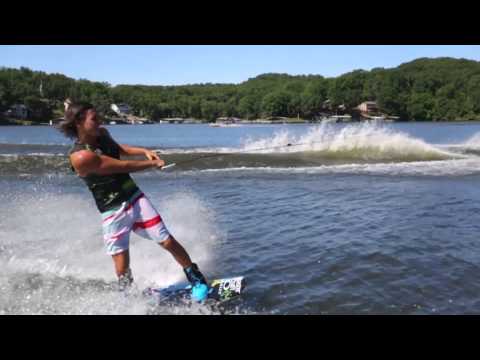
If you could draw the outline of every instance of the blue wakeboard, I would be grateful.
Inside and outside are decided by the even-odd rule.
[[[206,302],[222,303],[236,298],[241,295],[245,287],[245,280],[243,276],[237,276],[228,278],[216,279],[210,282],[209,283],[208,293]],[[173,303],[178,303],[192,301],[192,286],[188,283],[181,283],[162,288],[148,287],[143,292],[144,296],[153,298],[158,304]]]

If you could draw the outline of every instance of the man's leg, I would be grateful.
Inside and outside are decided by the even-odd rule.
[[[129,256],[129,250],[126,250],[122,252],[111,256],[114,262],[115,270],[118,278],[119,276],[125,275],[129,268],[130,261]]]
[[[176,241],[174,237],[170,235],[168,239],[160,243],[163,248],[172,254],[175,259],[183,268],[187,268],[191,266],[192,262],[188,254],[181,244]]]
[[[155,240],[166,250],[171,253],[174,258],[183,268],[188,280],[194,285],[200,283],[207,284],[205,279],[199,270],[197,265],[192,262],[190,257],[181,244],[177,242],[175,238],[168,231],[161,217],[155,208],[146,196],[143,196],[134,206],[134,210],[137,215],[134,223],[133,230],[136,234],[144,238]]]
[[[159,244],[166,250],[170,252],[175,259],[183,268],[186,276],[189,281],[193,286],[197,283],[207,284],[207,282],[203,275],[199,270],[197,265],[192,262],[190,257],[186,251],[180,243],[176,241],[174,237],[171,235],[165,240]]]
[[[114,262],[115,269],[119,282],[120,290],[123,290],[130,285],[133,281],[133,277],[131,271],[129,267],[130,261],[129,254],[129,250],[126,250],[118,254],[112,255],[112,258]]]

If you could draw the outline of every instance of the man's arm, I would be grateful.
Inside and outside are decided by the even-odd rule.
[[[90,151],[82,150],[71,155],[72,164],[78,174],[83,177],[91,174],[104,175],[108,175],[141,171],[150,168],[162,168],[165,164],[163,160],[120,160],[103,155],[98,155]]]
[[[154,152],[144,148],[130,146],[125,144],[119,144],[117,143],[120,149],[120,154],[123,155],[144,155],[147,159],[152,160],[160,160],[159,156]],[[110,134],[106,128],[102,128],[102,129],[110,139],[116,143],[116,141],[112,138]]]
[[[149,160],[160,160],[159,156],[154,152],[144,148],[134,147],[124,144],[118,144],[121,150],[121,154],[124,155],[142,155],[146,156]]]

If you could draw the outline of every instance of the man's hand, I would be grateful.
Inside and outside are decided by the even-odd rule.
[[[156,160],[157,159],[153,160],[154,162],[155,167],[159,168],[161,169],[164,165],[165,167],[165,162],[162,160],[160,159]]]
[[[161,160],[157,154],[157,153],[154,152],[146,149],[144,153],[144,155],[148,158],[146,159],[153,160]]]

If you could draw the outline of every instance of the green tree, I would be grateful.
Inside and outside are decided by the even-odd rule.
[[[202,117],[210,122],[214,121],[218,118],[220,114],[220,110],[219,106],[216,102],[212,101],[203,101],[201,104]]]
[[[280,90],[280,91],[270,93],[265,96],[262,102],[262,112],[267,116],[284,116],[288,115],[288,105],[291,100],[290,94],[284,91]]]
[[[47,101],[43,100],[38,97],[34,95],[30,95],[25,97],[24,102],[31,114],[31,118],[44,121],[50,120],[52,115],[52,110],[49,105]]]
[[[435,99],[431,94],[427,93],[413,93],[408,100],[407,106],[407,110],[408,118],[416,120],[434,120],[433,115],[433,111],[435,104]]]

